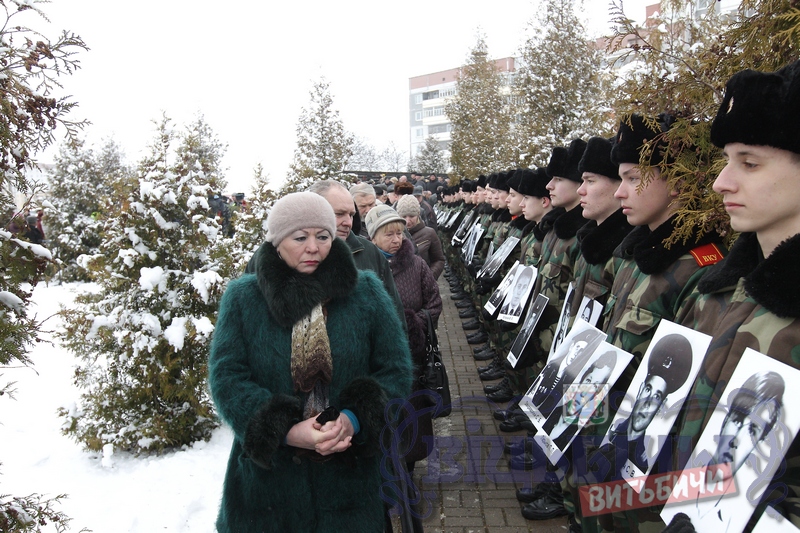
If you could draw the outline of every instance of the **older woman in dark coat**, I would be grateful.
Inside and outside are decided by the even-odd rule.
[[[405,222],[390,206],[380,205],[370,210],[366,218],[366,224],[371,239],[387,257],[399,294],[404,306],[410,347],[415,370],[414,375],[414,391],[419,389],[420,368],[424,365],[427,355],[425,349],[425,339],[427,328],[426,310],[430,316],[434,328],[442,311],[442,302],[436,281],[429,267],[420,257],[414,254],[412,243],[404,236]],[[424,439],[433,435],[431,412],[425,398],[418,395],[411,398],[411,405],[418,410],[417,438],[405,458],[410,467],[417,461],[427,457],[431,450],[430,439]]]
[[[410,393],[412,372],[407,342],[397,314],[379,279],[371,272],[356,270],[349,247],[336,236],[335,216],[329,203],[321,196],[307,192],[287,195],[276,203],[269,215],[267,241],[257,259],[256,272],[231,281],[222,299],[209,361],[209,386],[220,415],[234,432],[216,527],[219,532],[378,532],[384,529],[384,506],[381,500],[380,437],[385,425],[385,406],[391,398],[405,398]],[[328,421],[318,420],[320,413],[329,415]]]
[[[434,229],[426,225],[420,218],[420,202],[412,195],[404,195],[398,201],[396,207],[398,215],[404,218],[408,229],[417,248],[417,254],[422,257],[433,273],[434,279],[438,279],[444,269],[445,259],[441,242],[438,235]]]

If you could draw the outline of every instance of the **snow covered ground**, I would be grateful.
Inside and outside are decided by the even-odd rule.
[[[56,508],[71,518],[70,531],[86,528],[97,533],[212,532],[221,492],[223,477],[233,434],[225,427],[218,429],[209,443],[196,443],[193,448],[160,456],[138,457],[117,453],[108,458],[84,451],[79,444],[60,434],[61,419],[55,413],[60,406],[68,407],[79,395],[71,380],[75,365],[73,355],[56,344],[41,343],[31,351],[34,368],[4,369],[2,381],[16,381],[16,401],[0,396],[0,494],[23,496],[35,492],[51,497],[62,493],[69,496]],[[58,312],[60,302],[69,305],[83,286],[74,284],[48,287],[42,284],[34,292],[34,311],[42,318]],[[46,321],[47,330],[57,327],[57,317]]]

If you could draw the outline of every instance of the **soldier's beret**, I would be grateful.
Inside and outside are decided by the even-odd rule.
[[[682,386],[688,377],[692,366],[692,348],[690,342],[683,336],[679,334],[670,334],[659,339],[652,349],[648,363],[648,376],[654,375],[663,378],[667,385],[666,395],[670,394]]]

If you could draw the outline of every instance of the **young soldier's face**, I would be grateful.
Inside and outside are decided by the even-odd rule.
[[[499,190],[497,191],[498,205],[497,209],[505,209],[508,205],[508,197],[509,193],[507,191]]]
[[[522,210],[522,213],[525,219],[531,221],[539,221],[544,215],[546,211],[545,202],[543,199],[538,197],[525,195],[520,205]]]
[[[766,238],[777,244],[800,232],[800,164],[791,152],[767,146],[756,146],[739,143],[728,143],[723,150],[728,162],[714,183],[713,189],[722,195],[725,208],[730,217],[732,229],[741,232],[756,232],[761,243]]]
[[[671,205],[676,194],[669,189],[666,180],[661,179],[660,170],[656,167],[651,167],[652,173],[646,186],[641,188],[643,182],[639,165],[632,163],[620,163],[619,168],[619,174],[622,179],[614,196],[618,199],[629,223],[633,226],[642,226],[647,225],[652,231],[668,220],[672,214],[673,210]]]
[[[619,181],[594,173],[584,172],[582,176],[582,183],[579,187],[577,192],[580,197],[580,205],[583,210],[583,217],[590,220],[594,220],[600,223],[617,210],[619,209],[619,201],[613,196],[618,187]]]
[[[578,187],[577,183],[562,177],[554,176],[546,187],[550,192],[551,204],[555,207],[561,207],[568,208],[577,204],[579,199],[577,191]]]
[[[518,215],[522,213],[521,202],[522,204],[523,195],[516,191],[512,187],[508,195],[508,208],[511,215],[514,216]]]

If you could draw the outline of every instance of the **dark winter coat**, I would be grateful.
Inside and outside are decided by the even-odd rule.
[[[425,225],[425,223],[420,219],[416,225],[408,229],[417,248],[417,254],[424,260],[431,270],[434,276],[434,279],[438,279],[444,268],[445,259],[441,242],[435,230]]]
[[[442,302],[437,284],[429,268],[419,256],[414,255],[410,240],[404,239],[400,249],[389,261],[390,266],[405,310],[409,341],[414,367],[414,391],[418,390],[420,371],[426,360],[425,343],[427,328],[424,310],[429,311],[434,328],[442,309]],[[417,396],[411,399],[411,404],[418,412],[416,423],[417,438],[405,455],[406,461],[418,461],[428,456],[430,452],[430,439],[424,438],[433,436],[432,417],[424,397]]]
[[[214,402],[223,420],[233,429],[235,437],[229,458],[217,526],[219,532],[381,532],[384,526],[379,463],[382,456],[378,438],[385,425],[384,406],[389,399],[407,397],[411,386],[411,363],[404,331],[385,290],[373,273],[356,270],[350,250],[343,240],[334,239],[330,253],[313,274],[302,274],[287,266],[268,242],[258,256],[255,274],[247,274],[230,283],[222,299],[209,361],[209,383]],[[315,454],[283,444],[290,428],[302,418],[304,395],[293,389],[290,366],[292,325],[319,303],[324,301],[334,371],[329,391],[329,405],[353,411],[361,427],[348,451],[334,454],[322,463]]]

